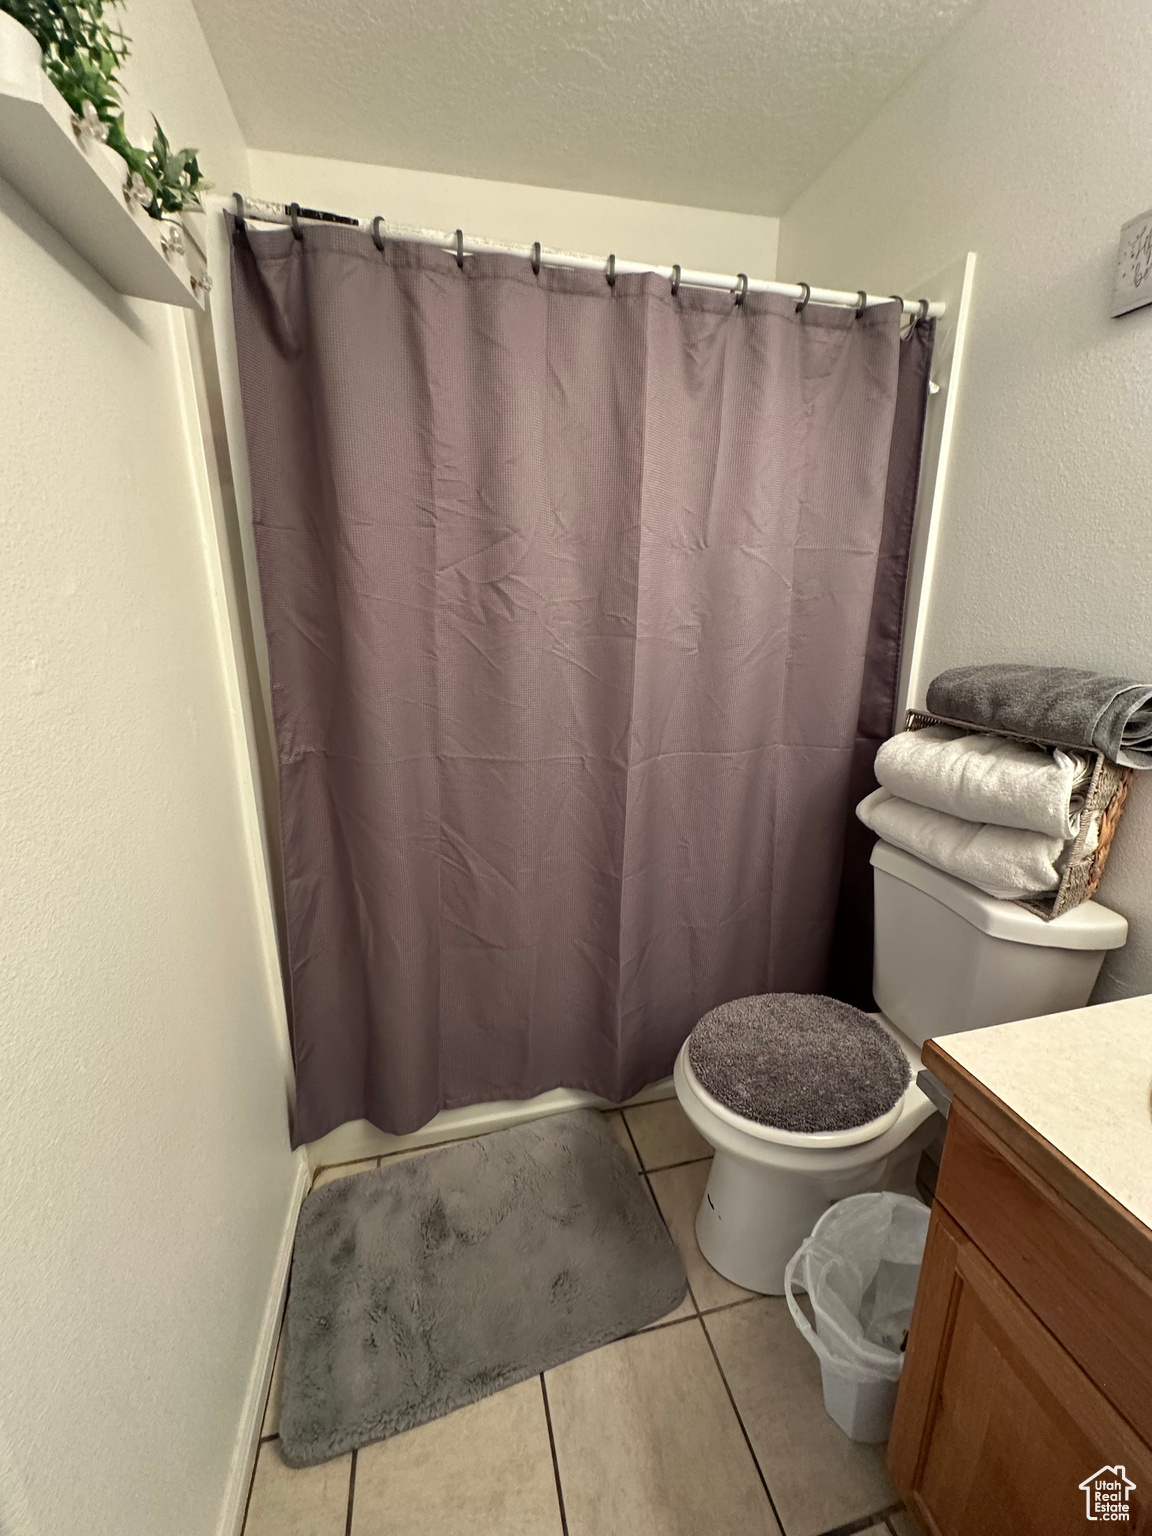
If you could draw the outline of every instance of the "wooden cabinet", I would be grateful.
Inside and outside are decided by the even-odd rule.
[[[998,1103],[988,1099],[938,1052],[925,1063],[954,1090],[954,1099],[889,1451],[889,1471],[916,1519],[931,1536],[1056,1536],[1110,1529],[1152,1536],[1152,1235]],[[1127,1499],[1127,1518],[1110,1518],[1118,1492]],[[1108,1470],[1099,1490],[1080,1488],[1099,1470]],[[1097,1514],[1089,1519],[1088,1493]]]

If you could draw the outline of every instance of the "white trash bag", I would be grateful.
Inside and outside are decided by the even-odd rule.
[[[828,1208],[785,1270],[785,1293],[794,1321],[820,1360],[825,1407],[832,1418],[852,1440],[871,1443],[884,1441],[889,1435],[929,1221],[929,1209],[913,1198],[891,1193],[868,1193],[849,1197]],[[794,1297],[795,1288],[808,1292],[816,1323],[814,1331]]]

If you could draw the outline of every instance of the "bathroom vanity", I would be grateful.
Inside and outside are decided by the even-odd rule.
[[[925,1045],[923,1064],[954,1096],[888,1456],[891,1476],[923,1530],[934,1536],[1053,1536],[1098,1529],[1097,1520],[1124,1532],[1152,1531],[1152,999],[1148,996],[941,1038]]]

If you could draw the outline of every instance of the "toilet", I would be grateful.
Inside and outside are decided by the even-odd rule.
[[[687,1116],[716,1151],[695,1226],[700,1249],[713,1268],[740,1286],[761,1293],[784,1294],[784,1267],[829,1204],[849,1195],[904,1183],[924,1144],[935,1134],[934,1107],[916,1083],[921,1046],[930,1038],[1085,1006],[1106,952],[1125,944],[1128,924],[1122,916],[1090,900],[1049,922],[1017,905],[990,896],[881,841],[873,849],[875,920],[873,990],[880,1012],[877,1020],[907,1055],[912,1079],[898,1102],[868,1123],[832,1131],[782,1130],[744,1116],[703,1087],[689,1059],[690,1036],[674,1065],[674,1089]]]

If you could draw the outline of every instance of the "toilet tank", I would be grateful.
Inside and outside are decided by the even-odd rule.
[[[873,992],[881,1012],[918,1046],[933,1037],[1076,1008],[1087,1004],[1106,951],[1124,945],[1127,935],[1126,919],[1091,900],[1048,922],[1010,902],[993,898],[881,840],[873,850],[875,913]]]

